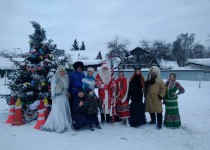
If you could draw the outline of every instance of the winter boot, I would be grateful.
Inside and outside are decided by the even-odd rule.
[[[162,113],[157,113],[157,129],[161,129],[162,125]]]
[[[89,128],[91,131],[94,131],[94,129],[92,125],[90,125]]]
[[[103,113],[101,113],[101,123],[104,124],[105,122],[105,117]]]
[[[109,123],[110,123],[110,115],[108,114],[106,114],[106,122]]]
[[[98,125],[97,123],[96,128],[101,129],[101,127],[99,123]]]
[[[156,118],[155,113],[150,113],[151,121],[147,123],[150,124],[156,124]]]

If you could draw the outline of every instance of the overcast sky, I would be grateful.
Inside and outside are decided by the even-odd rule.
[[[46,31],[48,39],[53,39],[58,48],[68,50],[70,49],[75,38],[81,44],[84,40],[87,50],[105,51],[107,46],[106,43],[112,40],[117,36],[130,41],[129,49],[132,49],[140,45],[139,43],[142,39],[153,40],[157,39],[166,41],[167,42],[173,42],[180,33],[195,33],[196,37],[196,41],[203,43],[208,39],[208,34],[210,34],[210,0],[0,0],[0,49],[7,49],[20,48],[24,51],[29,51],[28,35],[34,33],[34,29],[28,21],[37,21]]]

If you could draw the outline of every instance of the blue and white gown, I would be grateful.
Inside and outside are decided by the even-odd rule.
[[[51,88],[52,104],[52,108],[47,120],[46,120],[45,124],[41,127],[41,130],[46,131],[61,133],[71,129],[72,123],[71,112],[69,102],[67,95],[68,91],[68,85],[69,81],[67,76],[63,77],[58,76],[60,75],[55,74],[51,81]]]

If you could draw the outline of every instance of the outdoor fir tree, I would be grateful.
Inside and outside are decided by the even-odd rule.
[[[79,50],[79,48],[77,40],[75,39],[73,44],[72,45],[72,49],[70,50]]]
[[[40,24],[34,21],[29,22],[31,23],[34,28],[35,29],[34,34],[29,35],[30,40],[29,42],[30,48],[30,52],[36,47],[38,47],[41,42],[46,40],[46,32],[40,25]]]
[[[100,60],[98,59],[102,60],[102,56],[100,50],[98,54],[96,57],[97,60]]]
[[[57,63],[54,59],[52,52],[55,50],[53,49],[55,45],[52,45],[52,43],[43,43],[45,42],[41,41],[38,43],[36,35],[31,38],[32,41],[36,41],[33,46],[33,49],[29,57],[25,59],[23,63],[19,64],[19,68],[15,76],[12,76],[12,82],[10,85],[11,93],[11,97],[16,99],[16,101],[19,97],[21,101],[23,116],[26,122],[32,121],[32,120],[36,119],[38,114],[37,109],[40,102],[40,100],[45,100],[49,102],[49,104],[51,100],[50,87],[50,82],[55,70],[57,67]],[[35,27],[33,23],[33,27],[35,28],[35,34],[36,32],[36,25]]]
[[[83,40],[81,47],[80,46],[80,50],[85,50],[85,45]]]

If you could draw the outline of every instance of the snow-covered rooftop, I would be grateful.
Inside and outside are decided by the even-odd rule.
[[[97,60],[96,58],[99,52],[100,51],[96,52],[98,51],[82,50],[74,51],[76,50],[72,51],[66,51],[66,54],[71,55],[71,60],[72,62],[81,61],[85,64],[83,65],[88,65],[99,64],[103,62],[105,62],[105,60],[103,56],[102,55],[103,59],[104,60]]]
[[[176,61],[168,61],[161,59],[159,63],[160,67],[160,68],[165,69],[175,69],[179,68],[179,67]]]
[[[9,58],[0,57],[0,63],[1,61],[0,65],[0,69],[4,70],[5,69],[12,69],[10,70],[15,69],[16,69],[16,67],[12,61],[10,60],[9,59]]]
[[[191,63],[202,65],[206,66],[210,66],[210,58],[204,58],[200,59],[188,59],[188,62]]]
[[[81,60],[84,64],[85,66],[90,65],[100,64],[106,61],[104,60]]]

